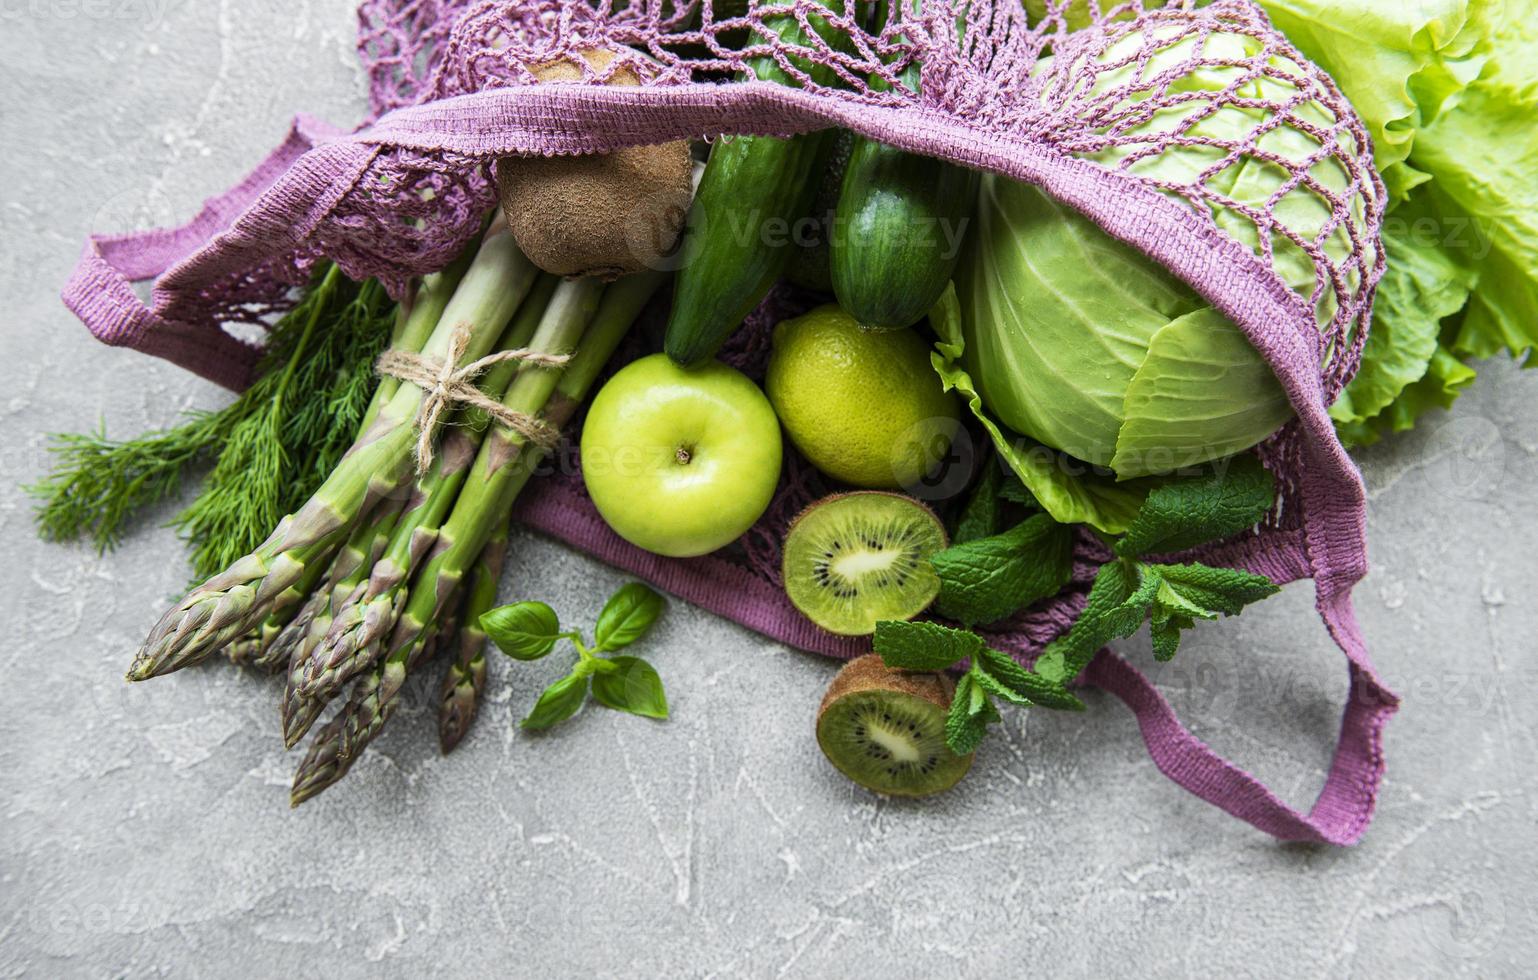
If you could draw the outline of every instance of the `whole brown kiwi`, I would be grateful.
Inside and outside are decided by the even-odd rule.
[[[596,276],[607,280],[648,268],[659,268],[682,231],[692,192],[692,164],[687,140],[656,145],[630,147],[606,153],[584,155],[505,157],[496,162],[500,204],[519,247],[541,269],[561,276]],[[539,82],[571,82],[583,79],[583,70],[571,57],[530,67]],[[615,59],[614,51],[587,48],[579,53],[594,71],[603,72]],[[641,84],[633,69],[622,65],[607,83],[621,87]]]

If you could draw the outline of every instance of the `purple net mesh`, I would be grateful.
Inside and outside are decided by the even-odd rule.
[[[1350,662],[1351,693],[1327,787],[1309,814],[1298,813],[1186,732],[1145,677],[1106,651],[1085,675],[1132,706],[1157,765],[1185,788],[1282,838],[1353,842],[1369,820],[1382,767],[1379,732],[1396,700],[1377,680],[1351,614],[1349,590],[1365,571],[1361,479],[1336,439],[1325,410],[1357,367],[1384,258],[1378,237],[1385,197],[1363,126],[1331,80],[1297,53],[1249,0],[1179,1],[1147,10],[1133,1],[1100,12],[1091,0],[930,0],[873,33],[869,6],[852,0],[698,0],[682,4],[657,0],[363,0],[358,48],[371,85],[369,119],[349,133],[300,116],[286,140],[254,172],[180,229],[90,239],[64,299],[101,340],[153,353],[233,388],[247,382],[257,352],[225,329],[272,315],[317,261],[333,260],[352,278],[377,277],[398,294],[412,278],[445,266],[477,232],[495,200],[490,164],[500,155],[601,152],[629,145],[743,133],[790,135],[838,125],[897,146],[1034,183],[1167,266],[1238,324],[1274,368],[1299,417],[1261,449],[1284,490],[1280,507],[1262,529],[1200,552],[1202,560],[1241,565],[1281,581],[1314,578],[1321,617]],[[732,551],[689,561],[662,560],[620,542],[595,514],[574,467],[557,467],[519,501],[523,521],[763,633],[801,648],[845,657],[866,651],[869,643],[824,635],[790,608],[778,584],[779,548],[788,519],[827,489],[812,468],[792,458],[770,513]],[[1072,587],[996,630],[991,641],[1025,660],[1073,621],[1105,549],[1084,534]],[[768,326],[808,301],[782,286],[755,312],[726,355],[751,374],[761,376]],[[617,56],[576,83],[536,85],[530,67],[592,48]],[[756,80],[755,67],[773,62],[797,87]],[[776,29],[793,16],[809,42],[790,45]],[[158,276],[150,306],[138,301],[130,282]],[[619,70],[633,72],[640,86],[603,86]],[[917,92],[902,84],[904,68],[921,65]]]

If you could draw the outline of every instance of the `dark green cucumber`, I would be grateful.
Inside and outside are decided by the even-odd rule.
[[[977,196],[978,173],[931,157],[911,154],[867,138],[857,137],[844,175],[830,250],[830,268],[833,288],[840,305],[860,323],[873,328],[903,328],[927,316],[952,277]],[[918,90],[920,66],[913,63],[902,74],[904,85]]]
[[[741,136],[719,140],[713,147],[692,208],[681,252],[664,347],[670,359],[689,367],[711,358],[778,279],[789,257],[792,225],[807,212],[818,186],[812,175],[826,133],[820,132],[788,138]],[[797,82],[770,57],[750,61],[757,79],[791,85]],[[787,15],[772,26],[784,41],[802,46],[808,43],[795,18]],[[820,84],[831,84],[832,72],[823,66],[806,65],[807,72]],[[837,0],[821,0],[830,7]]]
[[[865,138],[857,138],[843,182],[830,250],[830,268],[833,288],[840,305],[861,324],[873,328],[903,328],[925,317],[941,296],[954,271],[977,193],[978,173],[931,157],[911,154]]]
[[[853,133],[838,128],[825,139],[818,163],[814,166],[813,179],[818,185],[809,212],[792,226],[792,248],[783,273],[789,283],[805,289],[826,294],[832,292],[829,255],[836,211],[841,191],[843,175],[852,149]]]

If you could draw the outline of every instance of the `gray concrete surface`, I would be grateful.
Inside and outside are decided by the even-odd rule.
[[[1532,976],[1538,853],[1538,612],[1538,539],[1531,518],[1538,478],[1538,376],[1493,364],[1454,414],[1360,457],[1372,492],[1372,576],[1358,592],[1365,632],[1406,706],[1388,731],[1390,768],[1377,821],[1363,844],[1349,851],[1280,846],[1175,789],[1148,764],[1129,714],[1102,696],[1083,717],[1011,717],[957,792],[924,804],[881,803],[853,789],[821,760],[810,733],[811,712],[834,668],[675,602],[645,651],[663,670],[676,714],[667,725],[590,711],[553,737],[527,738],[510,724],[554,666],[495,666],[494,697],[467,746],[448,761],[437,757],[430,701],[421,690],[344,785],[295,813],[285,803],[294,757],[280,751],[273,684],[218,665],[132,688],[120,680],[131,651],[186,577],[176,538],[150,521],[114,555],[36,542],[20,484],[45,468],[45,431],[86,429],[104,417],[112,434],[130,435],[225,396],[166,365],[95,344],[55,299],[85,233],[180,220],[276,142],[295,108],[348,122],[361,106],[348,0],[291,3],[175,0],[12,0],[0,4],[0,257],[3,477],[0,483],[0,677],[0,976],[409,976],[446,974],[922,977],[944,975]],[[1320,785],[1343,692],[1344,672],[1298,587],[1239,619],[1207,629],[1160,676],[1201,733],[1305,805]],[[548,598],[564,616],[588,621],[619,575],[530,534],[517,534],[503,594]]]

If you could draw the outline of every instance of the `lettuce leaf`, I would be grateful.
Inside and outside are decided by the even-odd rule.
[[[1411,159],[1418,131],[1483,70],[1488,57],[1486,41],[1499,0],[1259,0],[1276,26],[1311,60],[1328,71],[1362,117],[1373,140],[1377,165],[1393,200],[1399,200],[1433,176]]]
[[[1359,0],[1259,0],[1277,26],[1310,58],[1331,74],[1367,125],[1393,203],[1383,231],[1389,264],[1379,289],[1372,328],[1359,372],[1331,412],[1347,444],[1362,444],[1411,427],[1424,412],[1449,406],[1476,376],[1468,361],[1504,352],[1532,367],[1538,359],[1538,205],[1538,6],[1514,0],[1415,0],[1396,3]]]
[[[1446,358],[1453,355],[1441,346],[1442,321],[1465,308],[1478,274],[1454,260],[1445,245],[1447,238],[1429,205],[1425,189],[1421,189],[1385,223],[1384,240],[1389,265],[1380,283],[1374,309],[1374,318],[1358,373],[1330,410],[1343,436],[1351,431],[1351,442],[1376,441],[1380,427],[1356,427],[1380,415],[1408,389],[1426,376],[1440,348]],[[1441,398],[1414,400],[1422,408],[1452,400],[1473,375],[1444,370],[1444,379],[1454,387],[1440,387]],[[1414,422],[1400,414],[1399,423]]]

